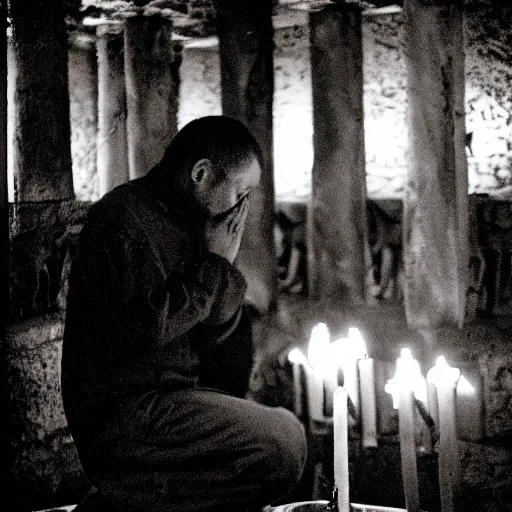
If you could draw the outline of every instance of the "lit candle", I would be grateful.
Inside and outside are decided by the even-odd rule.
[[[361,347],[361,353],[365,352],[362,359],[358,359],[359,389],[361,406],[360,410],[362,430],[362,447],[378,447],[377,434],[377,422],[376,405],[375,382],[374,362],[373,358],[368,357],[366,344],[358,328],[349,328],[349,338],[355,341],[356,346]]]
[[[437,425],[439,424],[438,413],[437,390],[435,384],[427,381],[428,397],[428,407],[429,413],[432,418]]]
[[[439,423],[438,413],[437,392],[435,385],[427,381],[427,398],[428,412],[437,430]],[[435,441],[430,434],[427,438],[426,436],[425,451],[428,453],[434,453],[434,447]]]
[[[366,347],[363,339],[358,329],[352,328],[349,331],[349,337],[339,339],[333,342],[333,348],[335,356],[341,367],[343,374],[343,386],[347,392],[355,408],[357,416],[355,419],[358,423],[360,419],[360,401],[359,378],[359,360],[366,356]]]
[[[457,444],[456,415],[455,411],[456,403],[456,389],[460,376],[460,370],[449,366],[444,357],[440,356],[437,360],[435,366],[427,373],[427,380],[436,386],[439,418],[439,456],[438,460],[439,468],[439,481],[442,512],[453,512],[454,504],[458,490],[460,470],[459,465],[459,457]]]
[[[419,489],[417,469],[415,434],[414,409],[415,385],[418,381],[419,366],[409,349],[402,349],[401,357],[397,359],[396,373],[392,380],[386,384],[386,391],[392,394],[394,403],[398,407],[399,415],[399,433],[402,471],[402,475],[407,512],[419,512]]]
[[[457,430],[459,438],[467,440],[478,441],[482,439],[484,431],[484,416],[483,405],[484,403],[482,385],[482,378],[478,368],[465,367],[461,372],[461,376],[458,382],[456,392],[456,406]]]
[[[349,489],[348,439],[348,428],[347,391],[342,387],[338,387],[334,393],[333,404],[333,419],[334,441],[334,477],[335,485],[338,491],[338,512],[350,512]]]
[[[303,390],[302,376],[309,364],[305,356],[298,348],[293,348],[288,355],[288,359],[292,365],[293,379],[293,402],[294,412],[297,418],[301,418],[303,413],[303,403],[302,398],[303,394],[302,390]]]
[[[324,412],[324,379],[328,377],[331,371],[332,363],[330,337],[326,324],[320,323],[312,329],[308,351],[308,365],[306,368],[308,405],[309,421],[324,421],[325,417]]]
[[[360,388],[361,398],[361,413],[362,435],[362,447],[378,447],[377,432],[376,397],[375,393],[374,360],[368,357],[359,361]]]

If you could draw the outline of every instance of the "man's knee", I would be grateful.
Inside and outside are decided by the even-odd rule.
[[[269,427],[267,434],[268,438],[267,447],[268,476],[281,486],[293,487],[299,481],[303,471],[307,453],[307,444],[304,429],[301,423],[290,411],[280,408],[275,408],[272,411]]]

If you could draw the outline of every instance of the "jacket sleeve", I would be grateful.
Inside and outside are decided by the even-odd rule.
[[[240,272],[224,258],[208,253],[203,260],[194,265],[188,265],[184,268],[168,269],[164,272],[147,248],[126,234],[117,233],[104,239],[88,255],[89,261],[84,262],[84,281],[99,289],[100,294],[107,294],[106,300],[102,301],[108,308],[107,318],[116,323],[118,328],[135,343],[158,347],[165,345],[197,326],[210,327],[212,336],[219,340],[235,327],[246,289],[246,283]],[[95,296],[93,292],[88,294],[91,299]]]

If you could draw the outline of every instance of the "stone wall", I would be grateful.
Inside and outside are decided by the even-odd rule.
[[[90,203],[67,201],[59,203],[27,203],[20,205],[11,205],[10,214],[10,279],[11,311],[7,313],[10,321],[6,331],[4,350],[7,377],[9,430],[7,434],[11,442],[9,457],[10,469],[6,486],[6,503],[13,503],[16,510],[31,510],[74,501],[87,487],[67,424],[62,405],[60,383],[60,365],[68,278],[71,261],[76,249],[77,239]]]
[[[98,94],[97,62],[95,45],[90,42],[81,46],[75,45],[70,48],[68,60],[69,72],[71,137],[71,145],[73,169],[73,181],[76,198],[83,201],[98,199],[98,182],[96,161],[97,157]]]
[[[468,11],[466,18],[466,98],[467,112],[469,192],[486,193],[509,189],[512,185],[512,86],[512,69],[504,40],[511,30],[505,26],[489,27],[480,21],[480,11]],[[405,91],[406,79],[401,47],[401,14],[384,16],[365,16],[363,26],[364,50],[364,97],[367,163],[367,189],[370,197],[401,197],[405,181],[407,136],[406,123],[407,100]],[[301,197],[309,194],[313,159],[311,88],[308,25],[301,24],[276,30],[274,59],[275,75],[274,120],[275,174],[276,193],[280,197]],[[79,200],[95,200],[98,196],[96,168],[97,96],[96,52],[89,42],[87,46],[72,46],[69,57],[73,170],[75,194]],[[219,60],[217,46],[206,48],[191,44],[183,49],[178,119],[180,127],[196,117],[221,113]],[[198,18],[213,17],[211,2],[184,3],[184,8],[195,10]],[[489,33],[495,34],[497,42],[489,44]]]
[[[221,115],[220,61],[217,48],[189,48],[185,46],[182,51],[182,61],[180,69],[180,99],[178,113],[178,128],[182,127],[193,119],[207,115]]]
[[[68,429],[61,398],[60,383],[60,366],[63,330],[63,313],[45,314],[13,325],[6,330],[7,381],[9,390],[8,414],[12,419],[12,429],[9,433],[12,463],[7,482],[4,482],[5,503],[12,503],[15,510],[34,510],[74,502],[89,486],[84,476],[73,441]]]
[[[401,197],[405,183],[407,138],[406,119],[407,106],[405,65],[401,45],[401,14],[384,16],[367,16],[363,17],[365,138],[367,157],[367,186],[370,197]],[[468,11],[466,18],[466,94],[468,145],[469,193],[488,193],[512,184],[512,99],[510,93],[512,82],[512,65],[497,53],[488,51],[490,28],[480,22],[480,11]],[[309,31],[306,24],[276,29],[274,58],[275,76],[274,119],[275,176],[276,192],[279,197],[308,195],[310,188],[312,160],[312,129],[311,83],[309,54]],[[208,113],[220,113],[219,78],[217,49],[213,47],[208,49],[185,49],[181,71],[183,83],[181,92],[180,123]],[[509,33],[509,27],[505,24],[494,28],[498,36]]]

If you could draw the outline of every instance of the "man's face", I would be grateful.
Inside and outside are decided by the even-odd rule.
[[[200,206],[205,209],[210,218],[223,214],[232,208],[240,202],[255,188],[259,185],[261,170],[259,163],[256,157],[252,157],[247,160],[235,171],[216,183],[207,182],[197,190],[196,198]]]

